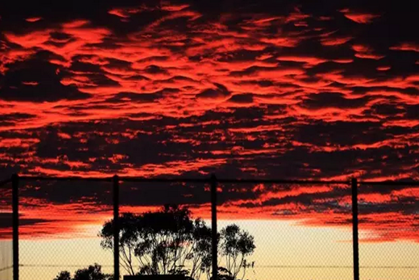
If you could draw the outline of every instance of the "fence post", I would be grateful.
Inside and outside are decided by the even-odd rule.
[[[13,212],[12,214],[13,232],[12,236],[13,240],[12,242],[13,250],[13,280],[19,280],[19,178],[18,174],[13,174],[11,180],[12,178],[12,208]]]
[[[217,179],[215,175],[216,174],[212,174],[210,179],[211,185],[211,211],[212,233],[212,280],[217,280],[218,276],[218,259],[217,261],[218,254],[217,245],[218,247],[217,236]]]
[[[353,234],[353,266],[354,280],[359,280],[359,248],[358,227],[358,186],[357,179],[353,178],[351,182],[352,198],[352,212]]]
[[[113,242],[114,248],[113,247],[114,254],[114,280],[119,280],[120,278],[119,252],[119,234],[120,230],[119,219],[119,179],[118,175],[114,175],[113,178],[113,220],[114,230],[113,234],[114,244]]]

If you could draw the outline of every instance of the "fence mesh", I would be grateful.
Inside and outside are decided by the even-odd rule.
[[[30,280],[34,279],[45,280],[52,280],[64,271],[68,271],[73,276],[78,269],[87,269],[89,265],[99,264],[103,266],[101,271],[111,274],[113,265],[112,255],[103,254],[98,234],[104,222],[112,217],[112,182],[74,181],[30,181],[20,180],[20,202],[19,206],[20,222],[19,232],[20,236],[19,244],[20,254],[20,280]]]
[[[245,257],[248,267],[245,272],[243,265],[239,272],[242,252],[249,250],[242,246],[243,251],[238,253],[238,257],[234,261],[234,254],[221,248],[220,266],[227,267],[239,279],[269,280],[274,279],[300,280],[305,279],[353,279],[352,264],[351,192],[349,185],[323,185],[247,184],[222,184],[219,195],[219,227],[223,235],[231,225],[236,224],[242,230],[247,232],[254,237],[255,248],[253,254],[249,254]]]
[[[120,183],[121,243],[120,263],[121,267],[120,271],[121,276],[139,273],[146,274],[156,273],[161,274],[184,274],[195,279],[208,279],[211,264],[209,256],[211,240],[210,229],[211,225],[210,216],[210,190],[208,185],[200,183],[122,182]],[[130,236],[128,229],[134,224],[134,234]],[[191,213],[183,212],[186,208]]]
[[[351,187],[347,184],[324,185],[270,184],[248,184],[218,183],[218,257],[219,275],[232,275],[237,279],[261,280],[276,279],[298,280],[303,279],[353,279],[352,222]],[[62,271],[89,275],[95,270],[106,277],[101,279],[110,279],[113,269],[112,183],[88,181],[20,181],[20,279],[55,279]],[[210,183],[167,183],[133,182],[128,180],[120,182],[120,247],[120,276],[139,273],[146,274],[163,274],[182,273],[196,279],[211,279],[211,200]],[[360,279],[388,279],[419,280],[419,238],[418,207],[419,187],[404,185],[393,186],[361,183],[358,189],[360,269]],[[0,187],[0,280],[12,280],[12,198],[11,184]]]
[[[359,208],[359,237],[360,259],[360,278],[364,280],[374,279],[378,280],[385,279],[415,280],[419,279],[419,222],[418,218],[419,208],[419,187],[410,186],[374,185],[361,184],[359,188],[358,202]]]
[[[0,280],[12,280],[13,276],[13,262],[12,239],[12,186],[10,182],[8,183],[4,183],[0,185]]]

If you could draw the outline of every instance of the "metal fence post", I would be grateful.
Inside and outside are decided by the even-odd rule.
[[[119,179],[118,175],[114,175],[113,178],[113,218],[114,230],[113,234],[114,242],[114,249],[113,247],[114,253],[114,280],[119,280],[120,276],[119,254],[119,234],[120,230],[119,219]]]
[[[217,180],[216,175],[212,174],[210,179],[211,185],[211,211],[212,233],[212,280],[217,280],[218,276],[218,261],[217,256],[218,258],[218,252],[217,248],[218,244],[217,239]]]
[[[13,249],[13,280],[19,280],[19,177],[17,174],[13,174],[11,180],[12,178],[12,207],[13,213],[12,212],[13,233],[12,235],[13,239],[12,243]]]
[[[358,227],[358,186],[357,179],[353,178],[351,182],[352,198],[352,212],[353,234],[353,266],[354,280],[359,280],[359,248]]]

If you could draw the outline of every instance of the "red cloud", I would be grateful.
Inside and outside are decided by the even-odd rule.
[[[37,31],[23,35],[19,35],[6,32],[4,35],[9,42],[19,45],[25,48],[30,48],[39,46],[49,40],[51,30],[46,30],[44,31]]]
[[[374,54],[372,49],[369,47],[365,45],[356,44],[358,45],[352,45],[352,49],[356,52],[355,57],[367,59],[371,59],[378,60],[384,57],[385,56]]]
[[[411,51],[418,52],[419,52],[419,44],[413,43],[401,43],[403,44],[398,44],[400,45],[390,47],[391,50]]]
[[[207,175],[215,170],[231,176],[284,176],[346,179],[351,176],[379,179],[419,178],[415,158],[417,138],[418,75],[405,65],[417,63],[417,58],[406,57],[399,61],[397,55],[402,51],[418,52],[419,46],[413,42],[383,46],[378,54],[373,36],[358,41],[358,33],[341,27],[332,14],[314,18],[302,8],[280,16],[269,12],[248,14],[227,12],[215,17],[190,5],[175,5],[168,2],[153,6],[107,8],[103,15],[109,22],[86,18],[80,18],[52,25],[45,30],[36,24],[22,23],[30,28],[4,31],[4,40],[0,42],[0,70],[2,77],[0,85],[0,166],[34,175],[97,177],[117,173],[128,176],[152,176]],[[320,226],[330,225],[348,227],[349,213],[339,213],[303,203],[319,193],[312,203],[343,206],[351,200],[343,194],[338,202],[329,197],[335,190],[325,186],[314,188],[293,187],[287,191],[258,186],[251,191],[262,192],[257,198],[235,197],[220,206],[220,218],[255,218],[304,220],[305,225]],[[392,212],[388,213],[362,213],[366,229],[374,231],[374,222],[384,223],[387,217],[393,227],[400,218],[406,228],[405,239],[419,240],[405,214]],[[394,202],[393,197],[418,196],[414,190],[381,195],[374,193],[362,194],[362,199],[383,203],[385,207]],[[378,16],[344,10],[344,15],[352,21],[364,24],[371,22]],[[373,240],[393,240],[390,226],[380,225]],[[50,219],[44,223],[45,231],[62,233],[64,229]],[[86,94],[80,99],[62,96],[58,87]],[[193,204],[196,212],[204,211],[209,204]],[[34,235],[41,235],[43,225],[34,224]],[[231,194],[246,195],[246,189],[237,187]],[[28,218],[41,214],[27,208]],[[57,205],[47,205],[53,214],[57,214]],[[130,26],[130,22],[145,22],[145,26]],[[48,23],[45,16],[39,24]],[[55,97],[48,101],[42,95]],[[94,215],[85,223],[93,223]],[[29,225],[23,232],[30,234]],[[149,11],[156,17],[146,17]],[[114,15],[126,21],[115,20]]]
[[[129,18],[129,14],[128,16],[122,9],[113,9],[108,12],[109,14],[117,16],[123,18]]]
[[[43,17],[29,17],[31,18],[26,18],[27,23],[28,22],[32,22],[30,23],[40,21],[42,18]]]
[[[387,71],[391,69],[391,66],[380,66],[376,68],[378,69],[376,70],[381,71]]]
[[[344,14],[345,17],[357,23],[363,24],[367,24],[372,22],[375,18],[379,17],[379,15],[367,14],[349,13]]]
[[[349,37],[334,37],[336,38],[330,37],[325,37],[320,40],[321,44],[324,46],[338,46],[346,43],[350,41],[353,38],[348,36]]]

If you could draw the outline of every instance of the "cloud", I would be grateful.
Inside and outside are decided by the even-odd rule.
[[[344,14],[344,16],[347,18],[359,24],[368,24],[372,22],[375,19],[381,16],[379,15],[363,13],[358,13],[351,11],[348,9],[344,9],[340,11]]]
[[[13,172],[56,176],[77,175],[88,177],[118,173],[129,176],[208,176],[212,171],[221,177],[236,177],[344,179],[354,176],[366,180],[419,178],[417,161],[419,120],[417,115],[419,101],[417,39],[411,29],[417,19],[413,9],[399,3],[382,3],[378,6],[361,5],[352,1],[327,1],[321,6],[290,1],[278,9],[276,1],[262,1],[239,6],[217,1],[181,2],[121,1],[116,4],[106,0],[101,5],[75,0],[46,6],[30,3],[23,9],[16,1],[0,3],[1,28],[0,51],[0,176],[7,177]],[[307,225],[348,225],[347,196],[341,189],[313,188],[316,192],[296,186],[285,190],[267,186],[252,193],[254,186],[230,186],[225,190],[221,212],[223,217],[258,217],[280,219],[308,219]],[[52,185],[26,191],[29,214],[30,199],[41,199],[55,211],[61,207],[71,212],[80,203],[92,203],[85,211],[94,219],[93,211],[108,203],[99,194],[103,187],[89,186]],[[156,195],[136,200],[128,189],[124,194],[132,207],[154,207],[166,201],[178,201],[192,206],[197,213],[206,207],[207,191],[189,186],[173,185],[160,188],[168,196]],[[399,202],[409,204],[409,213],[400,210],[395,199],[401,193],[383,188],[375,191],[380,194],[365,197],[381,201],[364,205],[365,219],[372,230],[374,218],[378,222],[407,219],[418,204],[409,197]],[[377,229],[383,240],[394,240],[387,234],[395,223]],[[411,224],[407,223],[406,237],[417,240]],[[58,225],[50,222],[50,230],[57,230]],[[37,231],[42,232],[42,223],[37,223]],[[27,219],[36,219],[36,211]]]
[[[419,52],[419,45],[414,43],[402,43],[398,45],[390,47],[391,50],[410,51]]]

